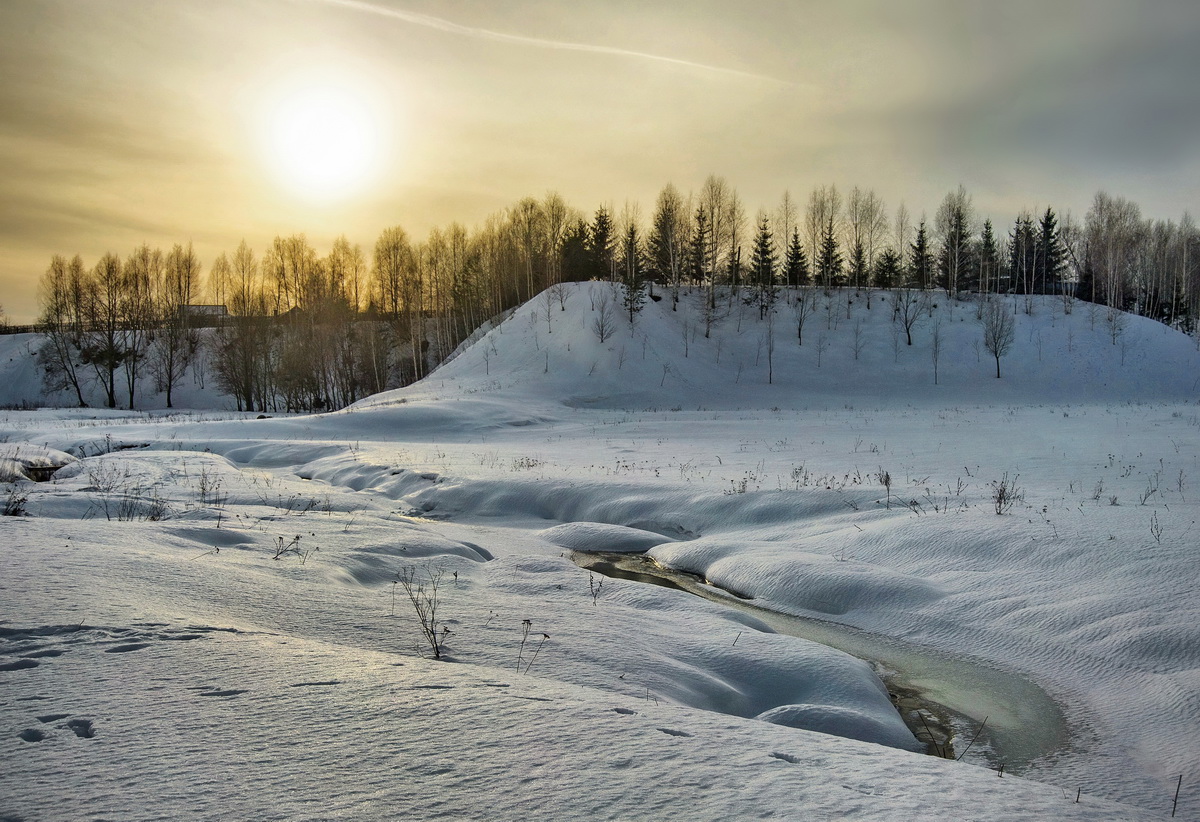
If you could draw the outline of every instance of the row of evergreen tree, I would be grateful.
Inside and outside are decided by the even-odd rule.
[[[673,184],[663,187],[647,222],[636,203],[583,215],[556,194],[522,200],[470,231],[456,222],[415,243],[400,226],[383,230],[369,256],[343,236],[321,257],[304,236],[276,237],[260,256],[245,243],[214,260],[202,288],[200,264],[190,247],[177,246],[166,254],[143,245],[124,259],[108,253],[90,269],[78,258],[54,257],[41,281],[41,326],[49,338],[41,356],[49,387],[69,388],[83,404],[87,382],[100,384],[106,404],[115,407],[121,379],[132,407],[138,383],[147,371],[168,399],[188,366],[206,363],[216,381],[245,410],[306,410],[341,407],[363,396],[421,378],[484,321],[563,281],[598,279],[624,283],[625,307],[632,321],[648,288],[658,285],[676,305],[683,287],[705,289],[710,322],[716,319],[717,289],[750,290],[762,313],[772,311],[777,287],[944,290],[948,295],[970,292],[1034,294],[1071,292],[1083,299],[1143,314],[1192,332],[1200,315],[1200,232],[1187,214],[1178,222],[1144,220],[1135,204],[1100,192],[1082,223],[1047,208],[1037,217],[1022,212],[1001,237],[989,219],[979,219],[963,188],[948,193],[932,219],[913,220],[903,204],[890,215],[875,192],[854,188],[845,196],[832,185],[814,189],[803,209],[786,192],[778,205],[748,221],[738,193],[722,178],[711,175],[697,192],[685,196]],[[201,299],[226,308],[229,316],[209,331],[198,330],[209,315],[186,308]]]

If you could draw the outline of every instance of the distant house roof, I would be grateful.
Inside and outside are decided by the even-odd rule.
[[[180,313],[191,316],[228,316],[228,310],[225,305],[209,304],[188,304],[180,307]]]

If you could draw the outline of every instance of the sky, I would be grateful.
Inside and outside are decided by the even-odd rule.
[[[715,173],[734,185],[750,213],[775,206],[786,189],[802,204],[816,185],[873,188],[891,210],[903,201],[914,216],[934,213],[946,192],[964,185],[980,213],[1006,226],[1020,209],[1053,208],[1082,217],[1097,190],[1133,199],[1150,217],[1175,219],[1196,208],[1200,167],[1200,13],[1192,0],[1090,0],[770,2],[747,6],[709,0],[620,0],[588,3],[461,0],[5,0],[0,9],[0,304],[15,323],[36,317],[36,283],[53,254],[81,254],[89,267],[106,251],[125,255],[141,244],[193,243],[205,266],[243,239],[260,252],[274,236],[304,232],[321,254],[342,233],[369,251],[382,229],[399,224],[417,238],[454,220],[471,227],[522,197],[557,192],[582,211],[635,201],[646,215],[668,181],[687,193]]]

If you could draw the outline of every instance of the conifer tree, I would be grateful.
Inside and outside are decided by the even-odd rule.
[[[590,257],[590,227],[585,220],[579,219],[569,226],[563,238],[561,254],[562,258],[562,275],[565,282],[588,280],[593,274]]]
[[[740,292],[739,291],[743,284],[744,272],[745,267],[742,261],[742,248],[739,245],[730,251],[726,263],[726,280],[730,286],[730,297],[731,299]]]
[[[860,289],[869,285],[869,272],[865,248],[861,241],[856,241],[851,245],[847,265],[847,274],[850,285],[856,289]]]
[[[777,297],[776,279],[777,258],[771,229],[768,217],[764,214],[760,216],[758,230],[755,238],[753,255],[750,265],[750,274],[755,293],[755,299],[760,311],[760,319],[764,318],[768,312],[772,310]]]
[[[616,278],[616,241],[614,223],[606,206],[601,206],[597,211],[590,232],[589,253],[592,278],[611,281]]]
[[[1018,293],[1027,295],[1034,293],[1037,267],[1037,239],[1032,219],[1028,213],[1022,213],[1015,221],[1009,240],[1009,270],[1014,290]]]
[[[800,238],[799,229],[793,229],[791,239],[785,252],[784,275],[788,286],[792,288],[809,285],[810,275],[808,259]]]
[[[711,227],[706,212],[702,209],[697,209],[695,217],[695,223],[687,253],[687,273],[693,284],[698,285],[705,283],[711,275],[711,269],[712,263],[710,251],[711,245]]]
[[[1064,253],[1060,239],[1056,216],[1051,208],[1047,208],[1039,223],[1035,264],[1034,288],[1036,293],[1050,293],[1058,291],[1064,260]]]
[[[952,297],[969,284],[963,282],[973,269],[971,258],[970,225],[972,218],[971,201],[961,185],[958,190],[949,194],[939,209],[935,223],[938,235],[941,239],[937,263],[940,286]]]
[[[688,249],[688,273],[694,283],[705,287],[702,311],[706,339],[710,336],[712,327],[717,317],[717,310],[715,288],[715,260],[713,256],[712,227],[706,208],[699,206],[695,215],[695,223]]]
[[[895,249],[888,247],[877,258],[873,275],[875,287],[882,289],[889,289],[901,286],[903,282],[902,261]]]
[[[984,222],[975,256],[975,266],[974,283],[977,290],[984,293],[995,293],[1000,291],[1000,256],[991,221],[989,219]]]
[[[631,326],[635,321],[636,316],[643,308],[646,298],[645,260],[641,240],[636,223],[630,222],[622,239],[620,259],[620,275],[624,290],[623,306],[628,314]]]
[[[834,222],[831,216],[827,221],[822,237],[821,247],[817,261],[817,274],[821,285],[827,289],[835,286],[842,285],[843,261],[834,232]]]
[[[934,267],[933,256],[929,247],[928,234],[924,218],[919,224],[915,238],[910,248],[909,275],[912,287],[924,290],[931,287]]]

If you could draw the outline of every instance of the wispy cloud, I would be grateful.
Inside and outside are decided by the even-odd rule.
[[[728,76],[781,85],[790,85],[785,81],[764,75],[661,55],[609,46],[555,40],[507,33],[463,25],[446,19],[401,9],[378,5],[360,0],[301,0],[305,2],[316,2],[362,13],[393,19],[410,24],[461,36],[521,46],[563,51],[574,51],[648,61]]]

